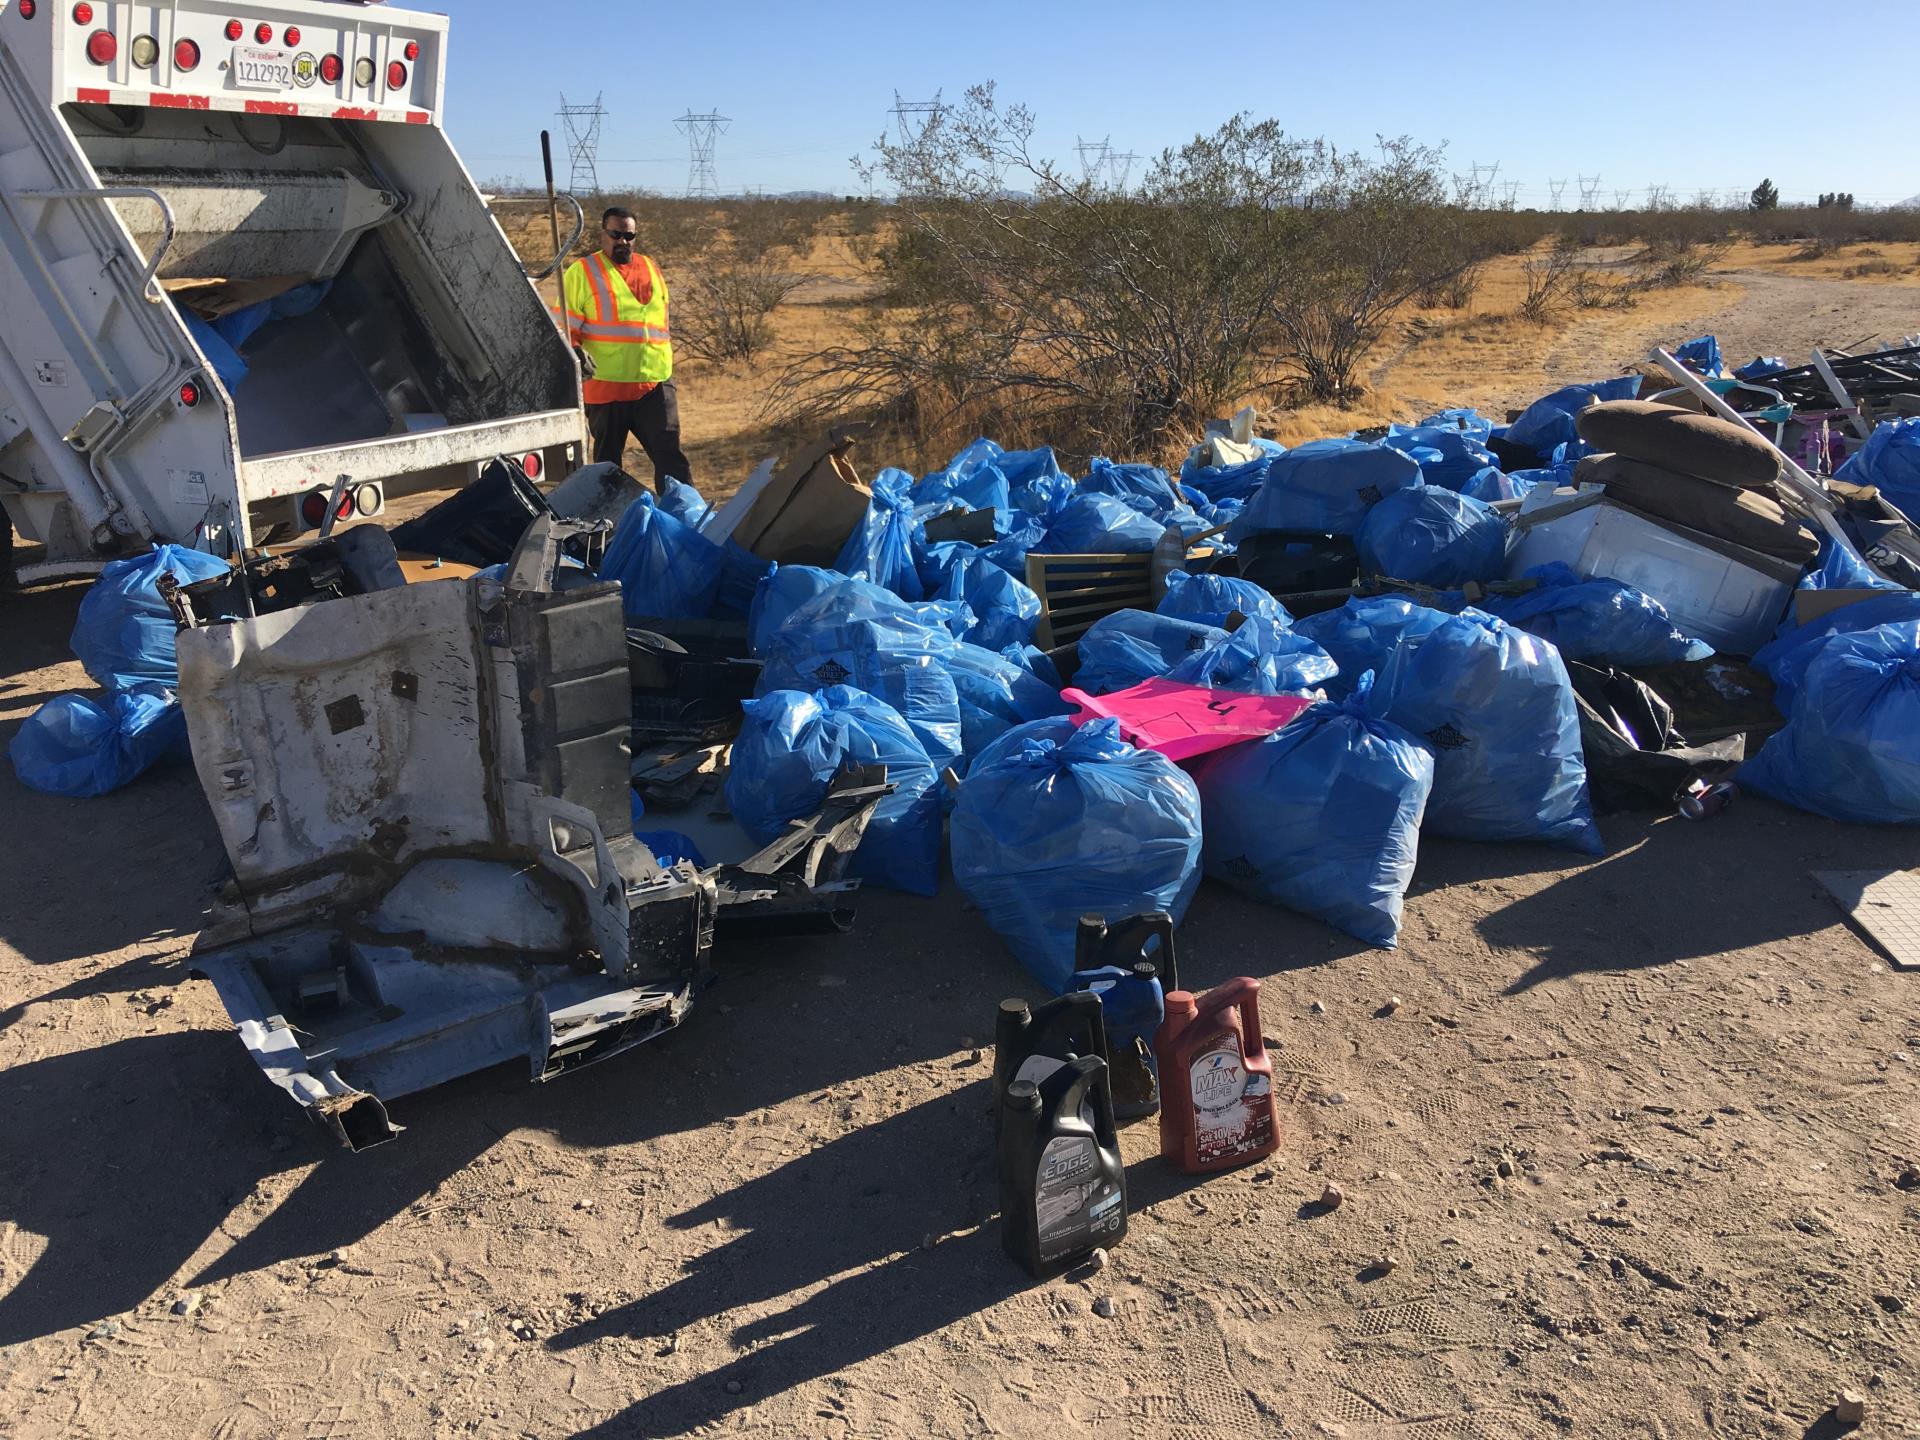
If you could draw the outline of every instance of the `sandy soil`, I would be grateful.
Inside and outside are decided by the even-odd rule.
[[[1893,1183],[1920,1155],[1920,978],[1890,970],[1808,878],[1811,869],[1920,865],[1920,835],[1838,826],[1748,797],[1712,822],[1610,818],[1603,861],[1544,847],[1427,844],[1398,952],[1368,951],[1312,922],[1205,885],[1179,938],[1190,983],[1259,975],[1287,1134],[1271,1161],[1199,1184],[1162,1168],[1151,1123],[1125,1131],[1133,1228],[1103,1274],[1033,1286],[999,1251],[981,1044],[1001,996],[1038,993],[952,886],[935,901],[869,893],[854,937],[723,956],[722,976],[678,1035],[542,1088],[501,1069],[395,1104],[400,1140],[358,1157],[335,1152],[253,1068],[185,954],[223,857],[193,777],[176,769],[94,801],[27,792],[0,773],[0,1435],[374,1438],[737,1434],[848,1436],[1345,1436],[1363,1440],[1842,1435],[1825,1410],[1842,1384],[1868,1397],[1868,1436],[1920,1435],[1920,1196]],[[1678,335],[1716,324],[1730,351],[1787,350],[1888,324],[1899,291],[1737,276]],[[0,738],[43,698],[85,682],[64,648],[80,590],[0,597]],[[1580,355],[1576,332],[1548,364],[1555,374],[1593,373],[1635,352]],[[1331,1179],[1349,1199],[1326,1216],[1310,1204]]]

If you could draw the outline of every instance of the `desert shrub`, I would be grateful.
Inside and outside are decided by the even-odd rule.
[[[1580,248],[1572,236],[1560,235],[1544,249],[1529,255],[1522,270],[1527,290],[1517,310],[1521,317],[1535,324],[1544,323],[1567,304],[1570,297],[1569,291],[1583,271],[1580,262]]]

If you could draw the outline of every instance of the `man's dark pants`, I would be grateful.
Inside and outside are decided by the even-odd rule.
[[[661,383],[640,399],[586,405],[585,412],[592,443],[592,461],[621,464],[628,434],[638,440],[655,469],[655,493],[663,493],[668,476],[691,483],[690,466],[681,447],[677,394],[672,380]]]

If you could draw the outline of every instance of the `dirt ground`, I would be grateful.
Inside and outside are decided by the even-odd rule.
[[[1546,847],[1425,844],[1398,951],[1367,950],[1307,920],[1205,884],[1179,937],[1183,975],[1195,986],[1258,975],[1287,1133],[1271,1160],[1200,1183],[1162,1168],[1151,1121],[1124,1131],[1132,1227],[1101,1274],[1032,1285],[1000,1251],[985,1099],[996,1001],[1039,993],[951,884],[933,901],[868,892],[855,935],[722,956],[719,978],[677,1035],[543,1087],[506,1068],[395,1103],[401,1138],[359,1157],[334,1152],[249,1062],[186,953],[223,857],[193,776],[176,768],[99,800],[61,800],[27,791],[0,772],[0,1435],[349,1439],[392,1436],[1346,1436],[1353,1440],[1840,1436],[1826,1408],[1841,1385],[1867,1397],[1866,1436],[1920,1436],[1920,1194],[1894,1182],[1920,1155],[1920,976],[1891,970],[1808,878],[1812,869],[1920,866],[1920,834],[1839,826],[1749,796],[1711,822],[1611,816],[1601,861]],[[1650,334],[1561,332],[1537,374],[1490,380],[1522,403],[1548,382],[1600,374],[1650,341],[1717,327],[1729,354],[1784,351],[1919,325],[1902,289],[1743,271]],[[0,739],[43,699],[86,682],[65,650],[80,588],[0,597]],[[1348,1196],[1330,1215],[1312,1205],[1330,1180]]]

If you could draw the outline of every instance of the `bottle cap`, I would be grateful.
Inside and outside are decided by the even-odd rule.
[[[1024,1019],[1030,1017],[1030,1007],[1026,1000],[1018,998],[1008,998],[1001,1001],[999,1007],[1000,1012],[1008,1016]]]
[[[1131,968],[1134,975],[1142,979],[1153,979],[1158,977],[1158,968],[1152,961],[1142,960],[1134,963]]]
[[[1166,994],[1164,1001],[1167,1016],[1171,1018],[1177,1015],[1186,1018],[1196,1017],[1198,1013],[1197,999],[1191,991],[1176,990]]]
[[[1011,1083],[1005,1093],[1005,1103],[1013,1109],[1036,1111],[1042,1107],[1037,1086],[1034,1082],[1022,1080]]]

